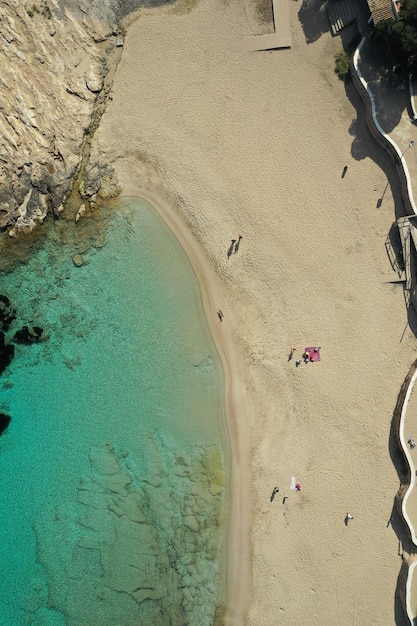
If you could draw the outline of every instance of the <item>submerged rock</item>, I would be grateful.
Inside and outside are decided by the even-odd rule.
[[[41,341],[44,337],[42,328],[37,326],[30,328],[28,326],[24,326],[24,327],[16,332],[13,338],[14,343],[29,345]]]
[[[0,374],[6,369],[12,360],[14,355],[14,346],[6,343],[5,333],[0,332]]]
[[[15,310],[12,306],[9,299],[5,295],[0,295],[0,327],[5,331],[7,331],[11,323],[15,320],[16,316]]]
[[[10,416],[3,413],[0,413],[0,436],[6,430],[11,420],[11,418]]]
[[[72,258],[73,264],[77,267],[81,267],[84,263],[84,261],[82,255],[77,253]]]

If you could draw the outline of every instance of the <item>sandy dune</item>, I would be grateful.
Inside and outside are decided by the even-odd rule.
[[[379,209],[375,208],[389,180],[399,194],[392,164],[366,131],[362,106],[352,87],[347,90],[334,74],[333,57],[341,42],[330,36],[323,11],[311,4],[317,36],[299,21],[306,14],[300,3],[289,1],[292,49],[270,52],[244,53],[239,43],[253,31],[253,16],[242,1],[201,0],[190,12],[146,11],[128,26],[123,58],[117,73],[112,100],[96,136],[97,146],[114,160],[126,195],[145,189],[170,224],[190,256],[201,279],[209,321],[225,363],[229,425],[233,457],[233,517],[230,535],[229,606],[228,623],[258,626],[307,624],[320,626],[383,625],[394,624],[394,593],[400,565],[397,536],[387,525],[399,480],[388,450],[391,417],[400,385],[415,355],[415,339],[408,326],[402,289],[386,255],[385,241],[396,214],[390,186]],[[294,367],[306,345],[321,345],[322,362]],[[227,259],[228,244],[242,234],[239,252]],[[302,487],[300,494],[288,489],[293,474]],[[271,504],[269,495],[276,484],[282,490]],[[354,518],[346,528],[343,519],[349,510]],[[215,313],[220,306],[225,320],[220,324]],[[291,346],[298,348],[293,360],[287,361]],[[290,495],[284,506],[281,496]]]

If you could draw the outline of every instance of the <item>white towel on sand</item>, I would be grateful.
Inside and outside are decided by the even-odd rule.
[[[295,476],[292,476],[291,479],[290,485],[290,489],[291,489],[295,490],[296,486],[296,480]]]

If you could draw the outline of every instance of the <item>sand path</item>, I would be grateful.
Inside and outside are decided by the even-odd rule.
[[[399,481],[388,451],[390,423],[398,392],[414,355],[415,339],[408,327],[402,291],[390,266],[384,244],[395,215],[390,188],[380,209],[375,208],[388,180],[396,181],[390,161],[367,133],[361,104],[357,112],[333,72],[333,54],[341,43],[329,36],[324,14],[316,7],[316,20],[322,20],[322,36],[306,38],[299,20],[300,3],[290,2],[292,50],[258,53],[242,53],[240,43],[251,31],[243,2],[203,0],[185,14],[160,10],[143,12],[128,28],[123,58],[115,80],[113,97],[95,139],[100,150],[116,161],[120,179],[128,196],[140,187],[163,198],[159,206],[195,264],[204,286],[207,315],[225,363],[228,388],[228,414],[233,457],[233,516],[230,536],[229,601],[228,623],[258,626],[308,624],[321,626],[394,624],[394,593],[400,565],[396,535],[387,523]],[[322,363],[297,367],[286,359],[290,348],[317,344],[322,348]],[[268,499],[275,484],[287,492],[292,474],[303,485],[299,495],[290,490],[286,504]],[[243,237],[239,252],[227,258],[228,243],[240,233]],[[342,523],[348,510],[355,516],[348,528]],[[221,329],[215,313],[220,306],[225,316]],[[351,89],[354,104],[361,102]]]

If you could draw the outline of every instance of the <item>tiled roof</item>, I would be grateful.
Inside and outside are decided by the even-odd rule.
[[[368,0],[368,5],[371,12],[373,19],[375,25],[382,20],[395,18],[393,6],[391,0]]]

